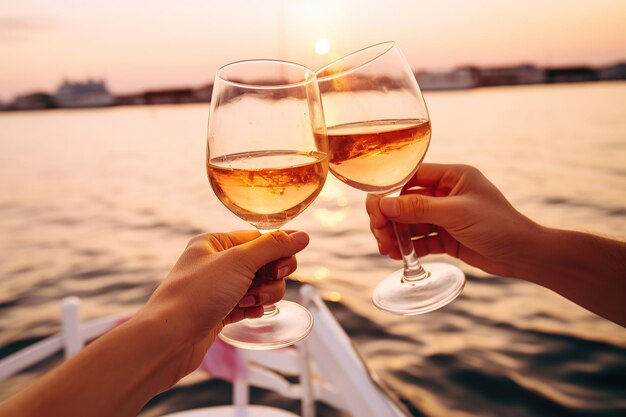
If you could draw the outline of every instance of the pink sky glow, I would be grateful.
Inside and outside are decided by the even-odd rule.
[[[548,2],[544,1],[446,0],[431,2],[412,0],[230,0],[226,1],[190,0],[177,1],[151,0],[120,1],[20,0],[0,5],[0,99],[8,100],[17,94],[39,90],[54,91],[63,79],[82,80],[89,78],[103,78],[114,93],[136,92],[143,89],[176,86],[199,86],[212,81],[215,70],[222,65],[237,60],[255,58],[283,59],[297,62],[316,69],[343,55],[371,44],[394,39],[402,48],[414,69],[446,69],[462,65],[503,65],[526,63],[555,66],[573,64],[604,65],[626,60],[626,2],[619,0]],[[315,46],[322,38],[328,41],[324,48],[316,52]]]

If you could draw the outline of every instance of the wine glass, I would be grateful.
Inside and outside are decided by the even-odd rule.
[[[360,190],[381,195],[397,195],[405,184],[416,172],[428,148],[431,136],[431,125],[428,110],[412,70],[398,46],[393,42],[384,42],[355,52],[324,67],[317,72],[327,129],[329,152],[329,170],[341,181]],[[377,285],[373,293],[373,302],[380,310],[403,315],[422,314],[442,307],[457,297],[462,291],[465,281],[463,272],[454,266],[443,263],[420,264],[415,252],[408,225],[392,222],[404,263],[404,268],[391,274]]]
[[[217,71],[212,96],[207,139],[207,173],[212,188],[219,199],[229,210],[264,233],[276,230],[302,212],[319,194],[325,182],[328,166],[326,134],[320,96],[315,73],[306,67],[289,62],[270,60],[247,60],[226,65]],[[311,330],[313,321],[309,312],[298,304],[282,300],[274,305],[264,306],[264,316],[257,319],[247,319],[226,326],[219,335],[223,340],[234,346],[257,350],[272,349],[290,345],[305,337]]]

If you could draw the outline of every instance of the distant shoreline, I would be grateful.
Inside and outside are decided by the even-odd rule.
[[[579,66],[552,68],[537,67],[533,65],[523,65],[504,67],[494,67],[480,68],[471,66],[461,67],[445,72],[418,71],[415,76],[422,91],[444,91],[465,90],[488,87],[584,83],[610,81],[626,81],[626,62],[599,68]],[[0,104],[0,112],[30,111],[64,109],[96,109],[127,106],[171,105],[199,103],[210,103],[213,87],[212,83],[196,88],[186,87],[149,90],[137,93],[113,95],[109,93],[103,81],[89,81],[83,82],[64,82],[56,93],[37,92],[18,96],[10,103]]]

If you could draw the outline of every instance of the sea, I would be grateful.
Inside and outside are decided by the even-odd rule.
[[[198,233],[250,228],[219,203],[206,179],[205,156],[209,104],[192,104],[0,113],[0,358],[59,331],[61,298],[72,295],[82,298],[82,319],[136,311],[165,277],[190,238]],[[329,177],[321,195],[288,227],[307,231],[312,238],[309,247],[298,256],[299,264],[286,296],[294,299],[297,286],[305,282],[314,285],[336,315],[369,368],[413,416],[452,417],[481,416],[626,416],[626,329],[593,314],[545,288],[512,278],[491,276],[447,256],[434,256],[426,259],[453,263],[463,269],[469,280],[460,298],[438,311],[414,317],[393,316],[375,309],[370,300],[374,285],[400,264],[379,255],[364,206],[365,195]],[[432,117],[433,135],[426,162],[471,164],[479,168],[521,212],[544,225],[595,233],[617,239],[626,239],[626,82],[587,83],[502,87],[424,93]],[[144,417],[231,401],[229,384],[196,373],[151,401],[140,414]],[[0,401],[19,391],[61,361],[61,355],[0,383]],[[256,389],[251,399],[298,411],[299,404]],[[318,413],[324,417],[341,415],[320,403]]]

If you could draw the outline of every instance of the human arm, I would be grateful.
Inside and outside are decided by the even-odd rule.
[[[235,232],[227,234],[205,234],[192,239],[165,281],[160,285],[147,303],[131,319],[99,338],[74,357],[61,365],[24,390],[0,405],[0,415],[28,417],[33,416],[134,416],[150,398],[173,385],[181,378],[197,368],[206,351],[224,325],[245,318],[261,317],[263,311],[262,304],[278,301],[284,293],[284,277],[296,269],[295,255],[308,244],[308,236],[300,231],[292,234],[277,232],[259,237],[257,232]],[[259,286],[250,287],[256,271],[274,260],[272,267],[263,269],[270,281]],[[241,307],[246,296],[252,296],[253,306]]]
[[[370,225],[379,245],[380,252],[400,260],[400,254],[389,220],[411,224],[417,256],[435,253],[445,253],[492,274],[523,279],[549,288],[587,309],[626,327],[626,310],[623,306],[626,298],[626,243],[589,234],[557,229],[541,226],[520,213],[509,203],[499,190],[475,168],[463,165],[423,164],[413,178],[407,183],[400,197],[381,197],[369,194],[366,205],[371,220]]]

